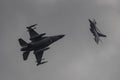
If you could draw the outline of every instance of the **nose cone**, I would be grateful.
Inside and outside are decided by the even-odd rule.
[[[52,41],[54,42],[64,37],[66,35],[59,35],[51,37]]]
[[[58,35],[59,39],[63,38],[65,35]]]

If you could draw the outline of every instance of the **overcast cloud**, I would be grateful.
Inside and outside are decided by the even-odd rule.
[[[1,23],[0,32],[0,46],[1,44],[0,51],[0,80],[120,80],[120,52],[120,1],[118,0],[0,0],[0,25]],[[20,47],[17,40],[21,37],[29,43],[29,37],[25,27],[36,23],[40,26],[35,30],[40,33],[46,32],[48,36],[49,35],[67,34],[67,35],[62,39],[53,44],[49,50],[45,52],[44,57],[49,62],[37,67],[35,63],[35,58],[31,51],[31,53],[27,61],[22,61],[22,52],[20,51]],[[98,23],[98,26],[101,31],[102,32],[107,35],[107,38],[102,38],[103,43],[101,43],[98,45],[94,42],[93,37],[89,30],[89,25],[88,18],[91,18],[94,17]]]

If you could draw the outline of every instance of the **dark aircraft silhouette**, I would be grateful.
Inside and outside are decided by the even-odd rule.
[[[30,35],[30,41],[32,42],[28,43],[26,42],[21,38],[18,39],[19,43],[22,48],[21,47],[21,51],[23,51],[23,60],[27,60],[27,59],[29,55],[30,51],[34,51],[34,54],[36,58],[37,66],[41,64],[43,64],[47,62],[48,61],[43,61],[43,62],[41,61],[45,59],[42,59],[44,51],[48,50],[49,49],[49,45],[50,45],[60,39],[64,37],[66,35],[62,35],[48,36],[44,36],[46,33],[39,34],[34,30],[36,25],[38,24],[33,24],[35,25],[32,25],[28,27],[25,28],[27,28]]]
[[[106,35],[102,34],[98,28],[97,29],[96,24],[97,24],[94,18],[93,20],[88,19],[90,23],[90,30],[94,37],[95,42],[98,44],[100,40],[102,42],[100,38],[101,37],[108,37]]]

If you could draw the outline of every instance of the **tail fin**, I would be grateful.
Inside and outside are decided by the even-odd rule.
[[[23,47],[28,45],[27,41],[26,43],[21,37],[20,39],[18,39],[20,45]]]

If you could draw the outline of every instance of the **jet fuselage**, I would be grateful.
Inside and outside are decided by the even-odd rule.
[[[94,34],[92,35],[96,36],[98,32],[97,32],[95,23],[93,22],[89,19],[91,29],[90,27],[90,31]]]
[[[41,40],[39,40],[35,42],[28,43],[28,45],[22,48],[21,47],[21,51],[30,51],[39,49],[43,49],[47,47],[51,44],[65,36],[66,35],[59,35],[55,36],[43,37],[43,39]]]
[[[95,42],[98,44],[100,40],[102,42],[100,38],[101,37],[106,37],[106,35],[102,34],[98,28],[96,26],[96,22],[94,18],[92,22],[90,19],[88,19],[90,23],[90,30],[94,37]]]

